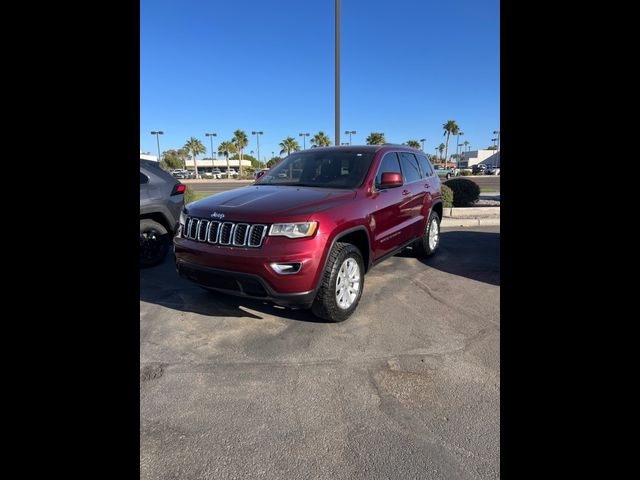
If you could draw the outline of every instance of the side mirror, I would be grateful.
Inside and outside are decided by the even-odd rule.
[[[266,172],[265,171],[261,171],[259,172],[258,172],[256,176],[256,180],[262,177]]]
[[[383,188],[392,188],[399,187],[403,185],[402,177],[401,173],[395,172],[386,172],[382,174],[380,184],[376,186]]]

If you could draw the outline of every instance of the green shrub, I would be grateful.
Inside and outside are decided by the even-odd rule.
[[[467,170],[462,170],[461,172],[460,170],[460,175],[463,176],[471,176],[472,174],[473,173]]]
[[[441,187],[441,191],[442,195],[443,205],[445,208],[449,208],[453,206],[453,191],[446,185],[442,185]]]
[[[470,180],[461,178],[455,178],[445,182],[445,185],[453,191],[453,207],[462,207],[471,206],[479,199],[480,189],[476,183]]]
[[[196,200],[196,195],[192,188],[191,187],[187,185],[184,194],[184,201],[185,205],[192,202]]]

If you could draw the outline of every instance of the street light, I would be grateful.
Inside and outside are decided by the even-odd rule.
[[[495,136],[497,133],[497,140],[498,144],[497,146],[499,152],[500,148],[500,131],[498,130],[492,132]]]
[[[252,131],[252,135],[256,135],[257,143],[257,149],[258,161],[260,161],[260,157],[259,142],[259,136],[262,135],[263,135],[263,131]]]
[[[352,134],[356,134],[358,132],[354,131],[344,131],[346,132],[344,133],[349,135],[349,141],[348,145],[351,145],[352,141],[352,137],[351,139]]]
[[[423,139],[420,139],[421,144],[422,142],[422,151],[424,151],[424,143],[427,139],[426,138],[422,138]]]
[[[214,168],[214,155],[213,142],[213,137],[217,137],[217,134],[213,132],[209,133],[207,132],[206,131],[205,136],[210,137],[211,151],[212,168],[213,166]]]
[[[308,132],[304,133],[298,133],[300,134],[298,135],[303,137],[303,149],[307,150],[306,149],[306,137],[307,137],[311,134]]]
[[[160,162],[161,159],[159,141],[159,135],[163,135],[165,133],[162,131],[152,131],[150,132],[152,135],[156,135],[157,141],[158,158],[158,162]]]
[[[438,157],[438,153],[439,151],[438,147],[435,147],[435,154],[434,159],[437,161],[439,161]]]
[[[335,145],[340,145],[340,0],[335,0]]]
[[[464,135],[464,132],[459,131],[457,135],[457,141],[456,139],[457,144],[459,144],[459,137]],[[457,145],[456,152],[457,155],[459,152],[458,147],[460,146],[458,145]],[[457,165],[459,169],[459,156],[457,159]]]

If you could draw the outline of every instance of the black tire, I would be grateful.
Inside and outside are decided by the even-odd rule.
[[[432,211],[427,222],[426,222],[423,234],[414,246],[414,249],[418,258],[428,257],[434,254],[438,249],[440,242],[440,218],[437,212]],[[438,232],[437,240],[433,249],[429,246],[429,236],[434,221],[437,224]]]
[[[364,286],[364,264],[362,256],[358,248],[352,244],[337,242],[330,253],[326,266],[320,281],[321,283],[311,308],[312,312],[318,317],[331,322],[340,322],[346,320],[356,309],[361,297]],[[339,306],[336,297],[336,283],[339,271],[343,263],[347,258],[351,258],[355,260],[359,268],[360,278],[360,286],[358,294],[349,308],[344,309]]]
[[[169,249],[169,235],[165,227],[156,221],[149,219],[140,219],[140,268],[146,268],[158,265],[163,261]]]

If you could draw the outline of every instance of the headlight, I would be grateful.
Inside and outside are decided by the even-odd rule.
[[[270,236],[285,236],[289,238],[296,238],[309,237],[313,235],[317,228],[317,222],[304,222],[300,223],[278,223],[271,226],[269,233]]]

